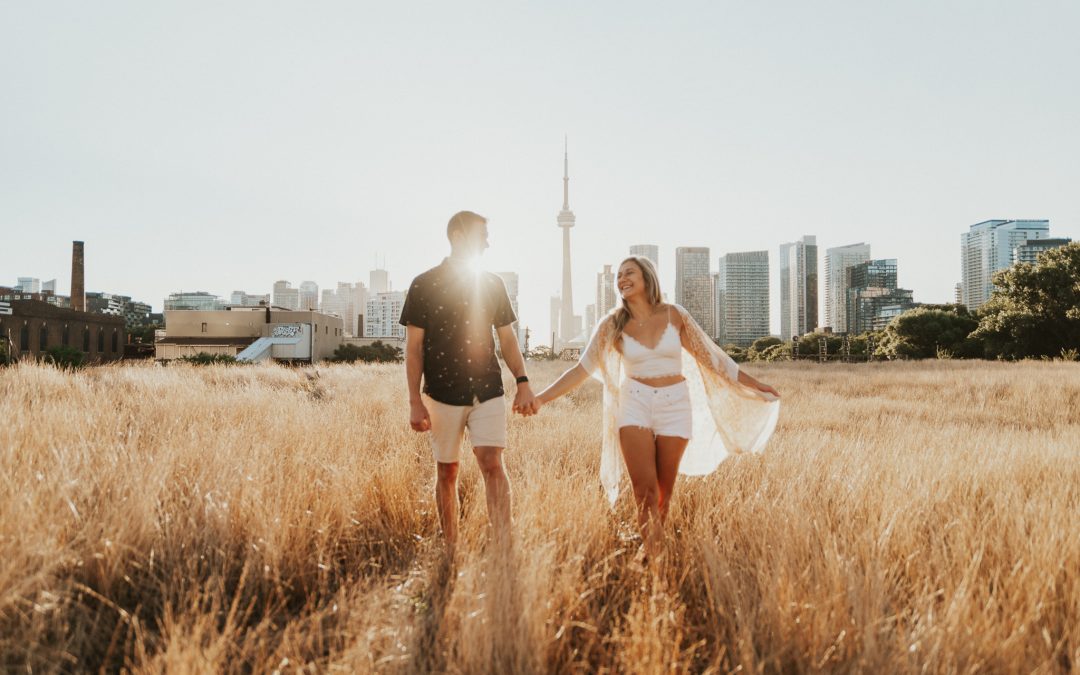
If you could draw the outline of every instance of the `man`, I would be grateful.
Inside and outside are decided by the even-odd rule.
[[[510,532],[510,485],[501,459],[506,443],[506,417],[501,369],[495,353],[492,327],[496,330],[504,358],[518,384],[513,409],[526,415],[535,413],[535,401],[525,371],[524,361],[511,324],[516,320],[503,280],[495,274],[480,271],[474,263],[487,246],[487,220],[474,212],[462,211],[452,216],[446,229],[452,252],[442,263],[412,280],[399,323],[406,326],[406,368],[410,405],[410,426],[417,432],[430,432],[431,447],[437,464],[436,500],[442,529],[450,551],[455,547],[458,529],[458,471],[466,428],[485,483],[489,521],[497,539],[503,540]]]

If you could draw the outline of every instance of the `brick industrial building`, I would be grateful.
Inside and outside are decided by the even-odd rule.
[[[51,347],[68,346],[84,352],[86,362],[99,363],[118,360],[123,356],[126,338],[124,317],[95,314],[60,307],[38,300],[14,300],[0,304],[0,342],[4,342],[10,357],[20,359],[38,359]]]

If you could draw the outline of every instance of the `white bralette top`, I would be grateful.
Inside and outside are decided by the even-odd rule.
[[[623,333],[622,350],[626,376],[633,378],[654,378],[678,375],[682,375],[682,348],[679,332],[669,320],[668,324],[655,347],[647,348],[630,335]]]

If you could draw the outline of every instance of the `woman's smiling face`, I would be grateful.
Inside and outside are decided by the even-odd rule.
[[[636,295],[645,293],[645,282],[640,268],[635,261],[626,261],[620,267],[617,274],[616,284],[621,296],[626,300]]]

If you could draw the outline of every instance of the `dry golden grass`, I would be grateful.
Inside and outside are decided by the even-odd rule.
[[[462,546],[455,562],[443,559],[432,498],[434,469],[424,438],[407,430],[403,370],[398,366],[320,368],[317,383],[300,371],[273,367],[106,367],[73,374],[28,365],[0,371],[2,485],[0,491],[0,669],[23,672],[84,670],[446,672],[1066,672],[1080,660],[1080,364],[931,362],[850,366],[778,365],[750,369],[786,394],[780,425],[765,455],[733,458],[709,477],[678,482],[665,556],[644,568],[636,555],[632,507],[626,497],[610,512],[598,487],[599,391],[593,384],[530,419],[511,420],[508,465],[514,491],[515,549],[508,558],[487,544],[483,486],[472,460],[464,464]],[[559,366],[533,364],[534,382],[547,383]]]

